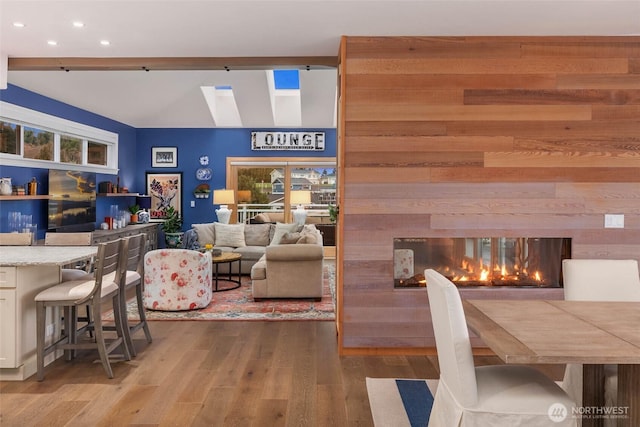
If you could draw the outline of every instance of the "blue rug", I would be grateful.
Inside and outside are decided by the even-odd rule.
[[[424,427],[428,425],[430,412],[433,404],[433,395],[437,386],[437,380],[400,379],[386,378],[366,378],[367,390],[373,419],[375,427]]]

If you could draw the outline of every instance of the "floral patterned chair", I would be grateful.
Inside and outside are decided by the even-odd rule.
[[[210,253],[203,253],[194,250],[180,249],[161,249],[149,251],[144,258],[144,288],[143,299],[145,308],[154,310],[169,311],[176,311],[191,310],[205,307],[212,301],[211,257]]]

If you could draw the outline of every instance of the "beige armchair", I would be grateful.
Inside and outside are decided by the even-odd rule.
[[[252,289],[254,300],[258,301],[265,298],[313,298],[319,301],[322,297],[323,285],[323,246],[312,243],[306,244],[291,244],[268,246],[265,254],[253,267],[251,271]]]

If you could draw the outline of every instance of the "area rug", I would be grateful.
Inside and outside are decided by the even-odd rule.
[[[426,427],[429,421],[429,417],[433,403],[433,396],[436,390],[438,380],[410,379],[382,378],[374,378],[366,377],[366,383],[370,406],[375,427]]]
[[[247,320],[266,321],[309,320],[335,320],[335,263],[330,261],[324,263],[323,274],[323,296],[320,302],[310,299],[264,299],[258,302],[254,302],[251,291],[251,284],[249,276],[242,276],[242,287],[232,290],[213,293],[213,300],[208,306],[202,309],[187,311],[160,311],[146,310],[147,320]],[[129,320],[134,321],[138,320],[137,304],[135,298],[128,303],[127,311]],[[113,311],[103,314],[103,319],[107,321],[113,321]]]

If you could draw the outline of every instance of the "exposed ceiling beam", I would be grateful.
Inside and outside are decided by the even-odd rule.
[[[57,58],[53,57],[31,58],[8,58],[8,70],[13,71],[98,71],[169,70],[245,70],[286,68],[313,69],[336,68],[338,60],[336,56],[305,56],[300,57],[149,57],[95,58],[73,57]]]

